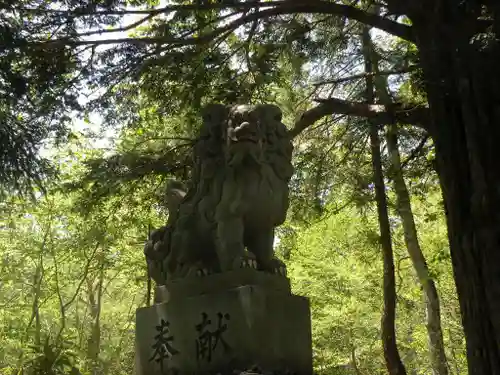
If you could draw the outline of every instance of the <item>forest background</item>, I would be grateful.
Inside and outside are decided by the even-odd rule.
[[[412,42],[360,23],[356,11],[406,26],[409,18],[389,12],[383,2],[317,2],[343,7],[347,15],[331,12],[272,12],[284,2],[240,3],[217,2],[97,1],[48,2],[23,0],[1,5],[1,38],[5,47],[0,53],[1,170],[0,233],[0,374],[131,374],[133,370],[135,309],[150,303],[143,246],[151,230],[165,223],[167,215],[162,194],[167,179],[188,180],[192,161],[190,154],[201,121],[200,110],[206,103],[275,103],[283,110],[283,119],[294,139],[294,176],[291,183],[291,205],[286,223],[277,230],[276,252],[286,261],[294,292],[311,298],[315,372],[319,374],[463,374],[468,372],[464,336],[450,256],[441,189],[436,170],[434,145],[425,125],[427,101],[417,50]],[[388,107],[405,110],[389,113]],[[399,370],[389,366],[400,361]],[[391,329],[397,333],[391,344]]]

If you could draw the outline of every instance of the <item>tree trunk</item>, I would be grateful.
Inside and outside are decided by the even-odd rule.
[[[440,314],[440,302],[435,284],[430,275],[426,261],[420,245],[411,205],[410,196],[403,175],[398,145],[398,128],[395,121],[388,125],[386,135],[387,146],[391,165],[390,172],[396,196],[396,206],[403,225],[405,244],[423,291],[425,300],[426,310],[427,330],[429,342],[429,351],[433,375],[448,375],[448,368],[443,339]],[[375,90],[381,104],[391,106],[392,100],[388,90],[387,77],[380,75],[374,75],[374,82]],[[370,55],[372,59],[374,72],[378,74],[378,56],[373,47],[371,40],[369,40]]]
[[[388,129],[386,139],[391,162],[391,176],[393,181],[397,199],[396,203],[398,212],[402,220],[404,232],[404,238],[406,246],[424,293],[426,308],[427,329],[429,341],[429,351],[431,359],[431,364],[434,375],[448,375],[448,369],[444,346],[440,315],[440,303],[439,298],[435,284],[430,275],[426,261],[419,242],[413,214],[411,206],[410,197],[403,177],[397,140],[397,125],[391,124]]]
[[[396,292],[394,262],[388,213],[380,150],[380,141],[378,133],[378,126],[373,123],[370,126],[370,142],[371,146],[373,174],[380,232],[380,237],[383,256],[384,275],[383,280],[384,309],[381,323],[383,350],[387,368],[390,375],[406,375],[406,371],[401,359],[397,346],[395,329],[396,307]],[[363,47],[365,63],[365,73],[372,73],[372,67],[369,44],[370,40],[369,29],[364,26],[362,34]],[[366,98],[368,103],[374,103],[374,91],[372,77],[369,75],[366,79]]]
[[[498,87],[500,52],[499,35],[492,39],[473,40],[473,30],[480,6],[475,14],[470,1],[458,3],[450,0],[443,0],[438,4],[424,1],[421,7],[434,10],[424,13],[408,14],[412,20],[427,88],[431,117],[430,131],[435,144],[437,166],[443,192],[448,227],[451,255],[467,344],[469,375],[500,375],[500,155],[499,151],[500,131],[500,96]],[[494,30],[498,33],[498,13]]]
[[[387,201],[385,193],[385,186],[383,178],[380,150],[380,143],[378,133],[378,127],[372,124],[370,127],[370,139],[372,154],[372,161],[376,199],[380,232],[381,245],[383,254],[384,274],[383,288],[384,290],[384,310],[382,320],[382,338],[386,363],[388,368],[389,374],[393,375],[397,374],[400,375],[407,374],[401,360],[397,346],[395,328],[396,306],[396,292],[394,263],[389,220],[387,209]]]
[[[380,236],[383,255],[384,275],[383,287],[384,291],[384,310],[382,320],[382,337],[384,350],[384,354],[388,370],[391,375],[400,374],[398,375],[406,374],[405,369],[401,361],[397,346],[395,330],[396,304],[396,292],[394,263],[389,220],[387,209],[387,201],[385,193],[385,186],[383,178],[380,150],[380,143],[378,133],[378,127],[372,124],[370,127],[370,139],[372,154],[372,163],[379,224],[380,228]]]
[[[41,253],[39,257],[39,261],[36,267],[35,274],[33,278],[33,292],[32,315],[32,319],[34,318],[35,322],[34,345],[38,348],[40,348],[41,342],[41,323],[40,318],[39,303],[41,291],[41,286],[43,278],[43,253]]]
[[[32,311],[29,325],[30,327],[34,319],[35,323],[34,344],[39,349],[41,345],[41,332],[40,305],[41,289],[44,276],[44,254],[48,239],[49,235],[51,231],[50,218],[49,220],[49,224],[45,231],[42,242],[40,248],[34,276],[33,277],[33,294]],[[35,224],[32,220],[32,231],[35,231]]]
[[[87,356],[92,365],[93,370],[93,374],[96,374],[98,370],[98,360],[100,351],[101,333],[100,319],[102,306],[102,298],[104,278],[105,273],[103,260],[101,255],[101,265],[99,270],[99,274],[96,287],[91,280],[88,282],[89,290],[89,301],[92,320],[92,324],[90,337],[88,341]]]

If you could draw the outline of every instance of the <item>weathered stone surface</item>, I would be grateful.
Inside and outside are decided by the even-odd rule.
[[[190,374],[232,373],[238,369],[242,371],[256,365],[268,371],[285,372],[308,375],[312,373],[312,353],[309,305],[307,298],[296,296],[281,290],[268,288],[262,285],[248,285],[211,293],[194,295],[182,298],[178,297],[170,298],[169,302],[138,310],[136,323],[137,363],[137,375]]]
[[[293,172],[291,161],[293,147],[278,106],[263,105],[209,105],[202,114],[203,124],[194,149],[194,168],[188,190],[175,180],[167,186],[165,201],[170,216],[166,225],[152,232],[144,249],[148,267],[148,275],[156,282],[154,306],[138,309],[136,317],[136,375],[191,374],[244,374],[288,374],[308,375],[312,373],[312,349],[309,304],[306,298],[292,295],[284,263],[274,255],[274,229],[285,221],[289,202],[289,182]]]
[[[181,298],[194,296],[202,294],[214,293],[223,290],[233,289],[240,286],[252,285],[261,287],[286,294],[291,294],[290,283],[288,279],[281,275],[269,274],[250,268],[241,268],[243,269],[229,271],[222,273],[216,273],[206,276],[202,276],[193,278],[177,279],[167,283],[166,285],[157,287],[155,293],[155,303],[167,302],[171,299],[178,300]]]
[[[274,254],[274,228],[284,222],[289,204],[289,182],[293,173],[292,158],[293,145],[285,126],[281,121],[282,114],[279,108],[270,104],[228,106],[211,104],[203,112],[203,123],[193,153],[195,163],[189,189],[185,195],[180,189],[176,189],[168,206],[170,223],[155,231],[146,245],[145,250],[151,275],[159,285],[176,278],[194,277],[200,272],[223,272],[249,266],[252,262],[260,270],[270,273],[282,273],[285,266]],[[178,200],[179,195],[183,197],[182,201]]]
[[[174,180],[168,183],[166,187],[164,205],[167,209],[169,214],[167,224],[159,228],[151,233],[149,238],[144,247],[144,252],[146,259],[148,270],[148,275],[154,280],[157,285],[163,285],[166,280],[166,265],[170,251],[171,235],[177,221],[178,215],[179,207],[185,196],[185,188],[183,184]]]

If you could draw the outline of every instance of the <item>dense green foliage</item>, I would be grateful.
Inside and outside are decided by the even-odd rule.
[[[84,214],[79,208],[84,192],[64,193],[54,190],[34,203],[13,197],[2,204],[1,256],[2,260],[0,374],[14,374],[21,366],[28,372],[54,357],[50,374],[67,373],[72,366],[87,375],[97,368],[108,374],[130,374],[133,367],[134,312],[136,308],[146,304],[147,282],[142,248],[149,225],[159,226],[163,214],[149,185],[144,185],[132,194],[108,199]],[[277,252],[286,255],[294,292],[311,298],[315,365],[319,374],[385,373],[380,336],[380,322],[382,296],[381,275],[382,264],[378,241],[376,215],[371,203],[358,208],[351,206],[336,213],[334,207],[326,207],[327,214],[322,219],[308,225],[290,221],[280,233],[281,240]],[[441,296],[445,341],[451,374],[466,372],[463,336],[449,257],[444,220],[438,189],[435,183],[428,183],[426,194],[413,201],[421,239]],[[398,283],[398,338],[405,365],[416,374],[429,373],[424,311],[422,295],[402,241],[401,223],[392,215]],[[83,172],[81,160],[96,153],[67,155],[67,150],[57,156],[74,162],[63,174],[69,179]]]
[[[361,213],[356,209],[347,209],[299,232],[289,262],[290,274],[295,292],[311,297],[315,363],[319,374],[386,374],[380,339],[380,319],[382,308],[382,264],[377,232],[376,214],[372,206],[367,212]],[[463,337],[458,306],[449,257],[442,211],[439,204],[438,193],[430,191],[427,200],[415,200],[414,205],[423,247],[427,256],[441,296],[445,345],[451,374],[467,372]],[[428,360],[428,349],[423,296],[402,239],[401,223],[393,216],[394,243],[397,273],[398,310],[396,323],[399,349],[408,373],[422,374],[431,373]]]
[[[82,213],[82,193],[69,194],[54,190],[33,202],[12,197],[2,203],[1,255],[2,259],[2,287],[0,293],[2,312],[0,373],[5,374],[17,373],[17,369],[22,367],[29,373],[65,374],[74,367],[85,373],[85,369],[99,368],[114,374],[130,374],[133,367],[133,345],[135,309],[145,303],[145,287],[146,279],[142,247],[148,233],[148,223],[158,226],[158,216],[147,206],[149,190],[138,191],[127,199],[112,199],[88,212]],[[59,158],[74,162],[71,171],[72,177],[79,173],[81,153],[66,152],[57,154]],[[42,372],[35,371],[40,366]]]

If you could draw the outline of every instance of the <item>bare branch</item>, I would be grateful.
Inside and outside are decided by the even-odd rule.
[[[413,71],[417,69],[417,66],[410,66],[410,67],[403,69],[386,71],[378,72],[366,73],[362,73],[346,77],[335,79],[329,80],[313,83],[313,86],[318,86],[330,84],[334,85],[345,82],[358,79],[366,78],[370,76],[384,76],[402,74],[408,73]]]
[[[317,121],[326,116],[334,114],[342,114],[367,118],[379,124],[390,123],[394,117],[398,122],[415,125],[425,129],[428,122],[428,109],[424,107],[406,108],[396,104],[391,106],[376,104],[370,104],[355,102],[349,102],[344,100],[332,98],[326,99],[316,99],[320,104],[304,113],[289,132],[292,137],[295,137],[308,127]]]

